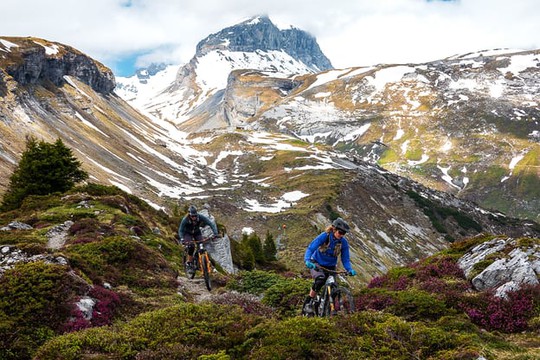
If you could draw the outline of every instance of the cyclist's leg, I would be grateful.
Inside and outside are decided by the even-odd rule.
[[[189,264],[193,264],[193,256],[195,249],[195,245],[193,241],[193,237],[189,234],[185,234],[184,239],[184,245],[186,248],[187,256],[187,260]]]
[[[315,297],[316,295],[320,290],[324,284],[329,274],[319,269],[311,269],[310,273],[314,281],[310,291],[310,297]]]
[[[310,272],[311,275],[314,280],[314,282],[310,290],[310,292],[306,299],[304,303],[303,312],[306,313],[314,313],[316,305],[315,300],[317,294],[326,281],[327,275],[322,270],[318,269],[311,269]]]

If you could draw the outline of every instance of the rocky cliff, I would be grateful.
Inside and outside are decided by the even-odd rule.
[[[12,79],[21,86],[40,84],[46,84],[50,82],[56,86],[61,86],[67,83],[65,76],[71,76],[87,84],[97,92],[106,95],[112,92],[116,85],[112,72],[103,65],[71,47],[57,43],[35,38],[12,38],[6,37],[0,40],[0,70],[4,73],[0,78],[4,83],[1,87],[6,87],[5,81]]]

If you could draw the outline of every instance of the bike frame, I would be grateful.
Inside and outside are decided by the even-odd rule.
[[[211,287],[210,274],[212,271],[212,265],[207,251],[204,244],[214,238],[206,238],[200,241],[194,240],[195,246],[195,250],[193,256],[195,269],[200,270],[203,274],[205,284],[208,290],[211,291]],[[193,280],[194,274],[191,277]],[[185,248],[187,253],[187,246],[186,248]]]
[[[344,287],[340,286],[337,279],[337,275],[349,275],[346,271],[333,270],[318,266],[317,268],[328,274],[326,281],[319,291],[318,296],[319,302],[316,307],[315,314],[320,317],[335,315],[339,311],[350,312],[354,312],[354,300],[349,290]],[[336,301],[338,302],[340,308],[336,308]]]

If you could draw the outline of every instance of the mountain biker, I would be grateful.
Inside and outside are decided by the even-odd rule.
[[[219,235],[215,223],[205,216],[198,213],[195,206],[191,205],[188,210],[188,214],[183,218],[179,226],[178,232],[180,241],[187,248],[188,260],[187,258],[188,267],[191,267],[193,263],[193,256],[195,249],[194,241],[201,241],[203,238],[201,228],[207,225],[211,227],[215,238]]]
[[[313,312],[314,300],[316,296],[328,277],[329,273],[318,268],[317,264],[329,270],[335,270],[340,256],[343,266],[350,276],[356,275],[356,271],[351,267],[349,252],[349,244],[347,240],[344,236],[350,229],[349,225],[341,218],[337,218],[333,222],[324,232],[319,235],[311,242],[306,250],[304,257],[305,264],[309,269],[314,282],[310,290],[309,297],[310,298],[305,307],[305,312]]]

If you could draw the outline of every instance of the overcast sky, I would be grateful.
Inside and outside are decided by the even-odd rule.
[[[498,48],[529,49],[540,49],[540,0],[279,0],[0,0],[0,36],[33,36],[70,45],[107,65],[118,75],[125,75],[133,63],[143,66],[151,62],[185,63],[194,55],[196,44],[210,34],[259,14],[267,14],[276,25],[293,25],[314,35],[322,50],[336,68],[390,63],[425,62],[472,51]]]

